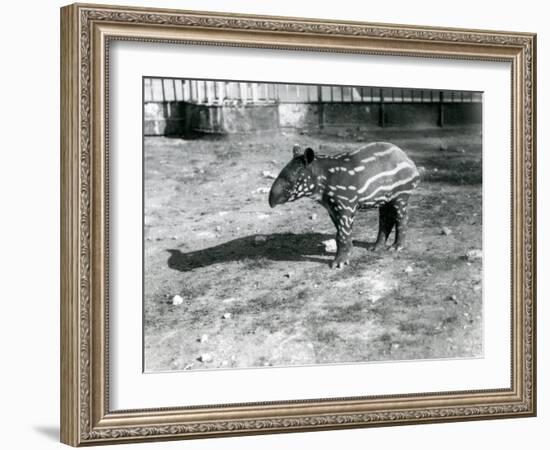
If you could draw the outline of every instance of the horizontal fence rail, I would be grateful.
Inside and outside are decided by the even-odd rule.
[[[236,103],[243,104],[304,103],[465,103],[481,103],[483,93],[470,91],[459,91],[424,89],[390,88],[346,86],[337,86],[236,82],[200,80],[190,80],[166,78],[144,78],[144,102],[174,102],[181,101],[194,104],[219,105]]]

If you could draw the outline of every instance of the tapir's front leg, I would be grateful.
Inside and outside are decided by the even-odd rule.
[[[353,246],[352,239],[352,230],[354,218],[354,214],[351,212],[346,211],[346,212],[339,211],[336,215],[336,224],[337,232],[336,236],[337,246],[337,253],[336,257],[331,264],[331,268],[340,268],[349,263],[349,258],[351,254]]]

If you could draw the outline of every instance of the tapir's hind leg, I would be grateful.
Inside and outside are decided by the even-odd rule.
[[[377,239],[372,249],[376,251],[386,247],[385,246],[388,238],[396,222],[396,211],[393,205],[389,204],[383,204],[379,209],[379,229]]]
[[[407,207],[409,196],[408,194],[403,194],[393,199],[390,203],[395,211],[395,215],[396,231],[394,244],[392,245],[393,249],[398,251],[403,249],[405,242],[407,232],[408,224],[408,219],[409,219]]]

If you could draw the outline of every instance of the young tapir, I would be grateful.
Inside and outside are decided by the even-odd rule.
[[[281,172],[272,185],[269,195],[269,203],[271,207],[304,197],[311,197],[326,208],[336,228],[337,254],[330,267],[339,268],[348,263],[352,248],[352,227],[356,211],[379,207],[379,230],[374,249],[385,247],[388,237],[395,225],[396,231],[392,249],[400,250],[404,243],[408,219],[407,204],[410,193],[415,189],[419,181],[419,174],[415,165],[401,149],[390,143],[376,142],[364,146],[356,151],[329,156],[318,155],[309,147],[303,153],[298,144],[293,147],[293,158]]]

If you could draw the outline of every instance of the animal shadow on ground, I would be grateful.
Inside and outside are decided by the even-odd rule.
[[[169,268],[183,272],[187,272],[196,269],[220,263],[240,261],[248,259],[257,260],[265,259],[275,261],[307,261],[327,264],[335,254],[326,252],[321,242],[330,239],[334,239],[334,235],[315,233],[289,234],[252,235],[236,239],[211,247],[185,253],[177,249],[168,249],[169,257],[167,263]],[[368,248],[369,244],[355,241],[354,246]]]

